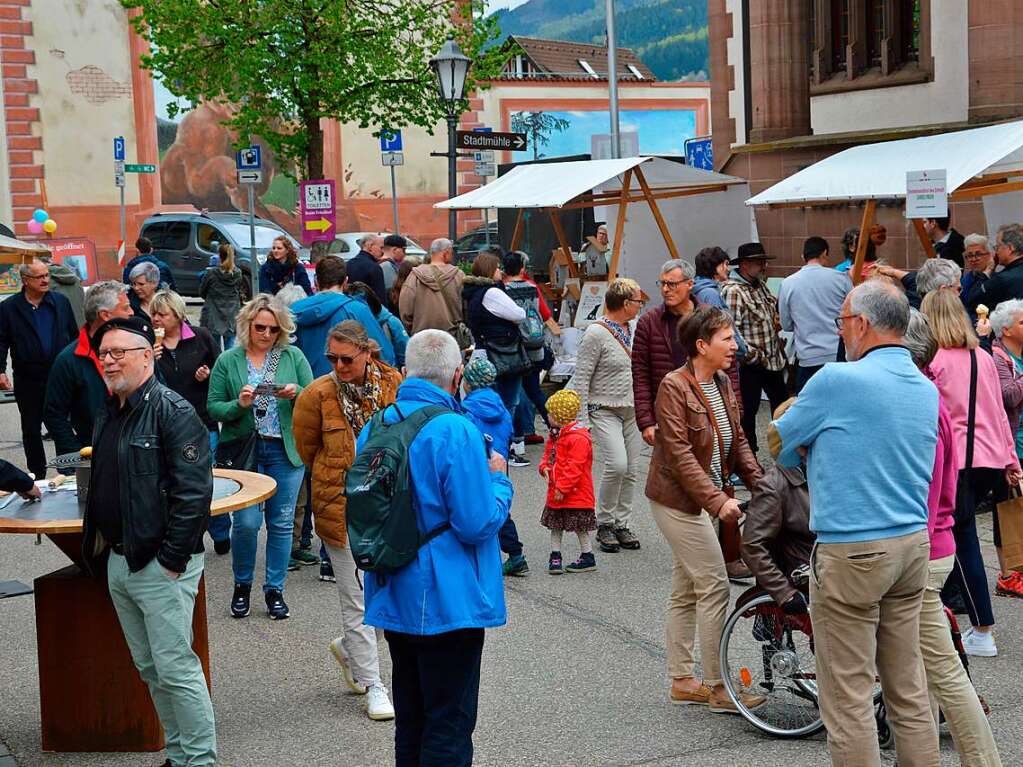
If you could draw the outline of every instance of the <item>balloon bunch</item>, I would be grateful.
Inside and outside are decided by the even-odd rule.
[[[36,209],[33,213],[32,217],[28,222],[27,227],[32,234],[40,234],[44,232],[52,235],[57,229],[57,224],[44,209]]]

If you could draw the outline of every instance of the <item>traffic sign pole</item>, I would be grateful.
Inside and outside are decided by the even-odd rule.
[[[120,240],[123,246],[126,250],[126,219],[125,196],[124,168],[125,150],[125,140],[123,136],[114,137],[113,150],[115,165],[115,183],[119,189],[119,214]]]
[[[250,247],[250,270],[251,294],[254,298],[259,292],[258,285],[258,274],[260,267],[256,252],[255,221],[255,184],[262,182],[261,146],[253,144],[248,147],[238,150],[236,154],[236,166],[239,183],[243,183],[247,189],[247,198],[249,213]]]
[[[248,183],[247,188],[249,215],[250,243],[250,266],[251,294],[254,298],[259,292],[258,285],[258,270],[259,266],[258,259],[256,255],[255,220],[255,193],[254,184]]]
[[[395,165],[390,165],[390,174],[392,198],[393,220],[394,234],[400,234],[398,206],[398,201],[396,188]]]

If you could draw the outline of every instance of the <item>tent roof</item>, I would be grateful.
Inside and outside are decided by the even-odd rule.
[[[819,161],[750,198],[746,204],[750,206],[789,203],[858,200],[906,197],[906,172],[946,168],[949,194],[980,174],[1010,171],[1023,172],[1023,120],[1008,123],[930,136],[856,146]]]
[[[31,243],[0,235],[0,263],[12,264],[20,264],[23,259],[38,256],[48,256],[52,254],[42,243]]]
[[[556,162],[519,165],[494,181],[475,190],[443,202],[435,203],[434,208],[463,210],[480,209],[558,208],[631,169],[655,158],[647,156],[616,159]],[[671,186],[675,187],[746,183],[743,179],[702,170],[677,163],[677,171],[672,173]]]

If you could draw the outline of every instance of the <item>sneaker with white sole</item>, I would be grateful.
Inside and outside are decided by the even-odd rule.
[[[377,721],[383,721],[395,719],[395,712],[393,706],[390,701],[386,688],[381,684],[374,684],[368,688],[366,703],[367,714],[370,719]]]
[[[984,632],[971,628],[962,636],[962,642],[965,653],[970,656],[981,657],[996,657],[998,653],[996,645],[991,631]]]
[[[509,453],[508,464],[513,467],[526,467],[531,465],[529,459],[525,456],[524,452],[520,454],[513,451]]]
[[[343,678],[347,686],[352,693],[356,695],[363,695],[367,693],[367,688],[356,681],[351,671],[351,669],[342,647],[342,641],[339,637],[330,642],[329,646],[330,650],[340,667]]]

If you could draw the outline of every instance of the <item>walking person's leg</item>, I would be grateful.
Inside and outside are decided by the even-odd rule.
[[[523,381],[523,388],[526,395],[545,424],[549,429],[549,420],[546,408],[546,399],[540,386],[540,367],[534,367],[532,371],[524,376]]]
[[[207,531],[214,542],[216,553],[221,554],[227,553],[230,547],[231,515],[225,513],[210,516],[207,527]],[[215,430],[209,430],[209,436],[211,457],[215,465],[216,459],[216,453],[219,442],[219,432]]]
[[[789,392],[785,380],[785,369],[778,371],[764,371],[763,387],[766,394],[767,394],[772,414],[779,406],[789,398]]]
[[[392,664],[392,689],[395,712],[395,767],[420,767],[425,716],[424,699],[421,677],[419,642],[421,638],[398,632],[384,631]]]
[[[281,440],[259,440],[259,470],[273,478],[277,483],[276,493],[264,502],[264,512],[267,526],[266,561],[264,592],[278,591],[283,593],[291,549],[295,503],[304,474],[304,468],[294,466],[288,458]]]
[[[986,634],[994,623],[994,619],[984,563],[976,528],[976,500],[980,489],[987,487],[985,473],[998,470],[984,469],[964,469],[959,474],[959,483],[957,487],[955,521],[953,532],[956,544],[956,566],[949,581],[959,584],[966,604],[972,626]]]
[[[884,542],[895,574],[895,582],[880,599],[877,632],[877,668],[884,694],[887,713],[895,738],[898,763],[907,767],[939,767],[937,730],[930,709],[926,675],[919,641],[906,641],[920,636],[920,617],[923,596],[927,583],[927,566],[930,548],[927,532],[921,531],[915,534],[897,537]],[[856,565],[864,566],[862,558]]]
[[[261,504],[244,508],[232,514],[231,543],[231,550],[233,574],[235,583],[250,586],[253,581],[259,530],[262,525],[264,516]]]
[[[634,492],[638,474],[643,442],[632,408],[616,408],[620,415],[621,423],[622,442],[625,448],[626,464],[619,486],[619,494],[615,508],[613,512],[616,528],[627,528],[632,517]]]
[[[764,369],[762,365],[753,364],[740,366],[739,373],[740,394],[742,402],[742,413],[740,422],[752,452],[756,454],[758,450],[758,445],[756,433],[756,418],[760,406]]]
[[[614,409],[600,408],[589,414],[589,421],[594,442],[598,448],[602,462],[602,467],[596,514],[598,525],[597,540],[604,552],[613,552],[619,550],[619,544],[614,533],[615,522],[614,515],[617,510],[623,481],[628,468],[628,456],[624,438],[622,421]]]
[[[46,477],[46,458],[42,435],[43,418],[42,417],[45,397],[46,381],[25,382],[19,387],[15,378],[14,395],[19,411],[23,445],[27,468],[38,480]]]

